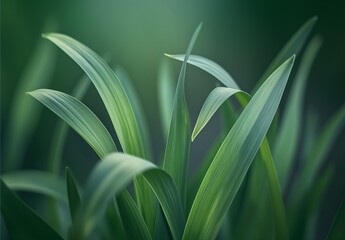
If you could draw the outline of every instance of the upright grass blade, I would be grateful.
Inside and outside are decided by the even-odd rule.
[[[283,114],[282,121],[275,143],[275,147],[273,153],[280,184],[284,190],[285,189],[290,175],[293,162],[297,149],[300,132],[302,118],[303,104],[303,98],[307,81],[312,64],[321,45],[321,39],[318,37],[314,37],[308,45],[306,49],[300,64],[291,90],[288,99],[285,112]]]
[[[65,121],[76,131],[81,135],[84,139],[96,152],[100,156],[104,156],[109,153],[115,151],[116,149],[115,145],[109,133],[101,122],[85,105],[75,98],[71,96],[64,93],[52,90],[46,89],[42,89],[27,93],[39,101],[55,113]]]
[[[77,211],[81,203],[80,195],[78,189],[71,171],[70,171],[68,167],[66,169],[66,179],[67,191],[69,206],[71,217],[73,224],[76,220],[76,217]]]
[[[30,208],[12,192],[4,182],[0,178],[1,200],[1,212],[4,219],[6,223],[7,228],[13,239],[30,239],[35,240],[54,239],[62,240],[63,238],[56,232],[44,221]]]
[[[194,129],[192,133],[192,141],[194,140],[201,130],[202,130],[218,109],[228,98],[237,93],[241,93],[244,95],[246,95],[246,93],[238,89],[229,88],[223,87],[217,87],[210,93],[205,102],[201,110],[196,123]],[[249,100],[249,96],[244,96],[244,97],[248,97]]]
[[[72,38],[62,34],[51,33],[43,35],[43,36],[55,44],[75,61],[87,74],[97,89],[105,105],[113,124],[122,147],[126,153],[133,154],[138,156],[145,157],[143,148],[142,139],[134,112],[133,108],[130,103],[129,99],[119,79],[103,59],[90,49],[84,45]]]
[[[159,107],[161,120],[163,127],[163,133],[165,138],[168,136],[171,119],[174,97],[174,90],[175,88],[173,80],[173,74],[170,66],[166,60],[163,60],[160,65],[159,67],[158,76],[158,91]]]
[[[120,213],[123,223],[125,227],[126,234],[128,239],[152,239],[150,233],[144,220],[137,206],[131,197],[129,193],[125,191],[124,193],[119,195],[117,199],[118,204]]]
[[[48,171],[58,174],[60,174],[59,173],[61,169],[61,161],[63,150],[67,135],[68,131],[68,125],[62,120],[60,120],[54,129],[54,133],[52,135],[52,142],[49,153],[48,162]],[[84,96],[89,88],[90,84],[90,82],[87,76],[85,75],[79,80],[71,94],[71,96],[75,97],[76,99],[81,100]]]
[[[252,94],[256,92],[256,91],[271,73],[287,59],[291,56],[295,54],[299,54],[299,53],[307,39],[315,24],[317,20],[317,16],[314,16],[301,26],[298,30],[289,40],[280,51],[271,63],[267,68],[260,79],[257,84],[254,88],[252,92]]]
[[[8,117],[8,125],[5,132],[6,141],[5,139],[4,157],[2,166],[4,171],[13,170],[20,167],[27,143],[35,129],[40,115],[40,106],[35,105],[33,102],[27,100],[24,93],[42,86],[47,86],[51,81],[56,59],[56,53],[53,48],[52,48],[45,43],[40,41],[34,51],[32,58],[28,61],[29,63],[20,79],[13,95],[12,102]],[[19,152],[18,149],[22,149]]]
[[[330,230],[327,236],[327,240],[335,240],[343,238],[345,234],[344,221],[345,223],[345,198],[344,198],[337,212],[336,217],[335,217]]]
[[[220,228],[225,215],[231,204],[251,164],[254,157],[257,152],[274,116],[283,93],[288,78],[294,61],[294,56],[280,66],[265,82],[254,96],[242,113],[225,139],[206,174],[199,189],[188,217],[183,237],[183,239],[214,239]],[[287,238],[287,232],[277,233],[278,237]]]
[[[284,234],[287,230],[287,223],[284,205],[282,196],[279,185],[278,180],[274,166],[269,146],[265,138],[260,149],[261,154],[261,158],[264,163],[266,174],[269,179],[271,198],[274,207],[278,207],[274,211],[274,216],[276,220],[276,224],[277,232],[282,233],[283,236],[288,234]],[[214,76],[223,83],[230,84],[230,81],[227,82],[223,79],[228,79],[230,75],[225,73],[227,72],[225,70],[214,62],[206,58],[202,58],[202,63],[194,62],[195,66],[204,69]],[[250,99],[250,96],[243,94],[235,94],[235,96],[238,100],[243,108],[246,107]],[[230,85],[226,87],[232,88]],[[209,65],[209,68],[204,66]],[[200,113],[199,116],[204,114]],[[178,60],[180,58],[175,58]]]
[[[318,171],[319,171],[323,161],[331,149],[331,147],[336,138],[345,124],[345,105],[343,105],[333,117],[332,117],[324,128],[319,137],[310,154],[297,173],[291,188],[291,192],[289,200],[289,205],[293,206],[298,203],[302,199],[306,192],[311,186],[317,175]]]
[[[65,184],[61,178],[50,173],[38,171],[31,171],[25,170],[27,171],[19,171],[8,173],[1,176],[2,180],[7,186],[13,190],[34,192],[46,195],[62,202],[66,203],[68,202],[65,194],[66,190]]]
[[[163,165],[163,169],[167,171],[172,177],[178,188],[182,198],[182,202],[185,206],[186,198],[186,178],[190,145],[190,120],[185,95],[185,77],[187,61],[203,24],[200,24],[195,31],[189,43],[183,63],[181,68],[176,90],[174,100],[171,121],[166,145]]]
[[[151,163],[142,159],[129,155],[119,153],[115,153],[108,156],[96,166],[87,181],[84,191],[83,197],[84,201],[81,207],[78,219],[78,224],[75,229],[73,237],[78,238],[89,235],[93,230],[96,225],[98,220],[104,211],[107,204],[113,195],[117,193],[137,175],[143,173],[142,175],[152,189],[161,205],[163,211],[169,225],[172,235],[176,239],[180,239],[182,235],[184,223],[184,217],[179,194],[176,187],[171,178],[168,174],[161,170]]]

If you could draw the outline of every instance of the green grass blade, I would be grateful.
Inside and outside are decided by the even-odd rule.
[[[168,136],[171,119],[172,109],[173,111],[174,91],[175,87],[174,85],[173,78],[173,74],[170,66],[166,60],[163,60],[160,65],[159,67],[158,78],[158,91],[159,107],[161,120],[163,128],[163,133],[165,138]]]
[[[186,178],[189,154],[190,146],[190,120],[185,95],[185,77],[187,62],[189,56],[203,24],[200,24],[195,31],[189,43],[183,63],[181,68],[176,90],[174,100],[171,121],[166,146],[163,165],[163,169],[167,171],[171,175],[179,190],[182,198],[182,201],[185,205],[186,197]]]
[[[62,120],[60,120],[54,129],[54,133],[52,135],[52,142],[49,153],[48,166],[48,171],[56,173],[60,173],[61,167],[61,160],[62,154],[68,131],[68,125]],[[83,76],[76,85],[73,91],[72,90],[71,96],[75,97],[76,99],[81,100],[84,96],[89,88],[90,84],[90,82],[87,76]]]
[[[50,173],[38,171],[31,171],[27,170],[25,171],[18,171],[6,174],[2,176],[2,179],[7,186],[13,190],[33,192],[43,194],[63,202],[67,204],[66,189],[65,184],[61,178]]]
[[[303,97],[305,94],[306,83],[308,78],[311,67],[321,45],[321,39],[315,36],[308,45],[303,56],[291,90],[287,99],[286,109],[283,113],[281,125],[275,141],[275,146],[273,154],[278,175],[282,188],[285,189],[290,175],[299,142],[298,141],[300,135],[303,107]]]
[[[74,130],[80,134],[85,141],[92,147],[101,158],[107,154],[116,150],[116,147],[108,131],[101,122],[93,113],[93,112],[77,99],[71,96],[64,93],[52,90],[46,89],[40,89],[28,93],[39,101],[51,110],[60,117],[71,126]]]
[[[66,169],[66,179],[67,191],[69,206],[71,217],[71,218],[74,223],[76,219],[76,215],[79,205],[80,207],[81,202],[80,195],[72,173],[68,167]]]
[[[327,237],[327,240],[333,240],[342,239],[345,235],[345,230],[344,226],[345,218],[345,199],[343,199],[341,204],[337,212],[337,214],[333,222],[330,230]]]
[[[128,239],[152,239],[150,233],[144,220],[137,206],[130,195],[126,190],[124,193],[119,195],[117,199],[118,204],[120,213],[123,223],[125,227],[126,234]]]
[[[197,194],[188,217],[183,237],[185,239],[214,239],[220,228],[225,215],[231,204],[251,164],[253,159],[259,148],[267,132],[276,111],[281,98],[294,61],[294,56],[279,67],[265,82],[254,96],[242,113],[225,139],[207,172]]]
[[[145,152],[145,157],[146,155],[148,160],[152,158],[151,147],[151,142],[148,125],[146,119],[147,119],[144,113],[143,107],[139,98],[136,90],[131,82],[130,78],[127,73],[122,67],[118,66],[114,69],[114,70],[124,89],[127,94],[135,115],[138,122],[139,130],[143,139],[144,150]]]
[[[0,179],[1,199],[1,212],[6,224],[8,230],[10,234],[13,239],[29,239],[36,240],[55,239],[62,240],[63,238],[52,228],[44,221],[30,208],[10,190],[6,184]]]
[[[314,16],[301,26],[298,30],[289,40],[280,51],[271,63],[267,68],[254,88],[252,92],[253,93],[257,92],[256,91],[271,73],[287,59],[291,56],[295,54],[299,54],[299,53],[307,39],[315,24],[317,20],[317,16]]]
[[[23,159],[24,150],[31,136],[34,132],[39,119],[41,107],[30,101],[29,102],[25,96],[25,92],[33,90],[39,87],[43,87],[48,85],[52,78],[52,74],[55,68],[56,56],[56,51],[44,42],[39,42],[37,47],[34,51],[32,58],[28,61],[29,63],[20,79],[13,95],[12,101],[8,117],[8,125],[5,133],[6,139],[4,142],[6,151],[4,151],[5,154],[3,168],[4,171],[12,170],[20,167]],[[21,152],[17,150],[21,148]]]
[[[206,125],[221,105],[229,98],[233,95],[237,93],[241,93],[245,95],[246,93],[238,89],[229,88],[225,87],[217,87],[210,93],[201,109],[194,128],[192,134],[192,142],[200,132]]]
[[[50,33],[43,36],[55,44],[74,60],[86,73],[94,84],[102,99],[108,112],[120,142],[123,150],[127,153],[142,157],[145,157],[143,148],[142,139],[136,118],[128,97],[119,79],[112,70],[100,56],[84,45],[70,37],[62,34]]]
[[[209,73],[229,88],[240,89],[236,82],[233,79],[227,71],[226,71],[220,66],[216,63],[211,60],[201,56],[195,55],[190,55],[187,61],[190,64],[196,66],[201,69]],[[169,57],[180,61],[184,61],[186,55],[180,54],[176,55],[165,55]]]

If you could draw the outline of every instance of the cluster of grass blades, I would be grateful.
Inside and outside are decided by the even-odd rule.
[[[191,54],[202,25],[198,26],[191,39],[185,54],[166,56],[183,62],[175,91],[171,82],[167,65],[163,64],[160,74],[161,113],[166,141],[164,157],[158,165],[153,163],[147,124],[138,98],[125,73],[119,68],[112,70],[104,60],[86,46],[65,35],[52,33],[43,35],[68,55],[82,68],[97,90],[106,108],[118,138],[120,146],[116,145],[107,129],[94,113],[80,101],[89,87],[89,81],[82,79],[72,95],[49,89],[39,89],[28,93],[60,117],[65,123],[59,124],[49,160],[49,171],[10,171],[1,176],[1,212],[10,235],[14,239],[214,239],[313,239],[320,205],[333,173],[333,167],[320,168],[345,121],[345,105],[328,122],[319,136],[315,136],[314,127],[302,129],[303,99],[308,74],[321,43],[320,37],[314,37],[306,47],[295,75],[285,110],[279,117],[276,113],[293,66],[317,19],[312,17],[295,33],[266,70],[252,95],[242,90],[231,76],[220,66],[207,58]],[[77,184],[71,171],[67,167],[65,179],[59,175],[61,153],[68,125],[74,129],[92,148],[102,161],[95,165],[83,187]],[[210,93],[201,110],[193,130],[190,129],[190,120],[185,95],[185,72],[188,64],[194,65],[215,77],[223,86],[217,87]],[[189,147],[219,108],[223,114],[224,127],[194,176],[188,176]],[[55,212],[51,220],[44,220],[16,195],[13,191],[28,191],[47,195]],[[343,202],[328,235],[328,239],[335,239],[339,236],[344,236],[344,206]],[[303,160],[292,182],[291,189],[287,188],[292,172],[292,166],[298,153],[297,144],[305,144],[306,150],[299,157]],[[228,101],[229,97],[235,97],[241,109],[236,108]],[[58,207],[69,208],[69,214],[56,214]],[[127,187],[133,180],[134,192],[130,191]],[[301,131],[305,137],[301,140]]]

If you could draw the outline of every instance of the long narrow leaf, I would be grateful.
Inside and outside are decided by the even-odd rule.
[[[166,146],[163,165],[163,169],[167,171],[171,175],[179,190],[181,195],[183,204],[185,204],[186,198],[186,178],[190,145],[190,120],[185,95],[185,77],[187,62],[189,56],[203,24],[200,24],[195,31],[189,43],[183,63],[181,68],[176,90],[174,100],[172,116]]]
[[[197,194],[188,217],[183,237],[185,239],[214,239],[220,228],[225,215],[231,204],[244,178],[246,173],[266,134],[276,111],[281,98],[294,61],[294,56],[279,67],[265,82],[254,96],[242,113],[225,139],[207,172]]]
[[[67,191],[69,206],[71,217],[73,221],[74,223],[76,219],[77,208],[78,209],[81,203],[80,195],[74,178],[69,168],[66,168],[66,179]]]
[[[303,98],[305,91],[306,83],[309,76],[309,73],[314,60],[321,45],[321,38],[315,37],[308,45],[304,53],[295,78],[294,79],[294,83],[290,92],[286,105],[286,109],[282,116],[282,120],[277,137],[275,141],[275,147],[273,153],[276,168],[282,189],[286,188],[288,177],[290,176],[294,158],[297,150],[299,136],[302,118],[303,104]]]
[[[41,240],[50,239],[55,240],[55,239],[59,240],[63,239],[59,234],[44,221],[30,208],[12,192],[4,182],[0,178],[1,200],[1,212],[4,218],[7,228],[13,239],[24,239]]]
[[[270,74],[287,59],[291,56],[295,54],[295,55],[299,54],[299,53],[307,39],[315,24],[317,20],[317,16],[315,16],[311,18],[299,28],[297,32],[293,35],[276,56],[269,66],[267,68],[254,88],[252,92],[253,93],[257,92],[256,91]]]
[[[98,155],[102,157],[111,152],[115,151],[116,147],[109,133],[99,119],[93,113],[93,112],[77,99],[71,96],[64,93],[52,90],[46,89],[40,89],[28,93],[39,101],[55,113],[70,125],[74,130],[78,132],[91,147],[95,150]]]
[[[13,190],[34,192],[46,195],[63,202],[66,203],[68,202],[65,194],[66,192],[66,188],[63,180],[57,176],[50,173],[38,171],[31,171],[25,170],[27,171],[18,171],[6,174],[1,177],[4,182],[7,186]]]

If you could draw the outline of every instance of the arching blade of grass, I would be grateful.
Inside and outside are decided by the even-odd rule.
[[[321,39],[315,36],[308,45],[303,56],[291,90],[286,105],[286,109],[282,117],[282,122],[278,132],[273,153],[277,172],[282,188],[285,189],[288,181],[288,177],[290,176],[294,158],[299,144],[298,139],[299,139],[303,107],[303,98],[307,81],[311,67],[321,45]]]
[[[217,87],[210,93],[205,102],[201,110],[196,123],[194,129],[192,133],[192,142],[198,134],[202,130],[218,109],[228,98],[237,93],[240,93],[246,95],[246,93],[238,89],[229,88],[223,87]],[[245,96],[248,97],[249,100],[249,96]]]
[[[98,155],[102,157],[111,152],[116,151],[115,145],[109,133],[99,119],[94,115],[92,111],[85,106],[85,105],[75,98],[67,94],[53,90],[45,89],[40,89],[28,93],[39,101],[51,110],[60,117],[72,127],[75,131],[79,133],[90,146],[95,150]]]
[[[57,124],[52,135],[52,142],[49,153],[48,162],[48,170],[54,173],[60,174],[59,173],[61,169],[61,159],[66,138],[68,131],[68,125],[61,119]],[[71,94],[71,96],[75,97],[76,99],[81,100],[84,96],[89,88],[90,84],[90,82],[88,78],[89,77],[85,75],[79,80]]]
[[[66,168],[66,179],[67,191],[69,206],[71,217],[73,224],[76,220],[76,214],[79,207],[81,203],[80,195],[74,178],[69,168]]]
[[[128,192],[124,192],[124,193],[119,195],[117,199],[118,204],[120,213],[123,223],[125,227],[126,234],[128,239],[152,239],[150,233],[144,220],[138,209],[137,205],[135,203]]]
[[[223,219],[233,200],[267,132],[279,104],[294,61],[294,56],[280,66],[265,82],[254,96],[242,113],[225,139],[207,172],[198,191],[188,217],[183,237],[185,239],[214,239],[220,229]],[[278,233],[277,237],[287,238],[287,232]]]
[[[131,181],[133,177],[141,173],[143,177],[152,189],[161,205],[174,239],[181,239],[184,223],[184,217],[179,194],[175,185],[169,175],[148,161],[129,155],[119,153],[115,153],[107,156],[102,162],[97,165],[89,177],[85,187],[83,197],[84,201],[81,208],[78,224],[74,233],[76,238],[89,235],[92,231],[102,213],[105,209],[106,205],[113,195],[117,193]]]
[[[181,67],[180,73],[175,94],[172,113],[171,121],[166,145],[163,165],[163,169],[167,171],[171,175],[177,186],[181,195],[184,206],[186,202],[186,178],[190,146],[190,122],[188,109],[185,96],[185,77],[187,61],[203,24],[200,24],[195,31],[189,43],[183,63]]]
[[[72,38],[62,34],[51,33],[43,35],[43,36],[55,44],[75,61],[86,73],[94,84],[102,99],[108,112],[122,147],[126,153],[133,154],[138,156],[145,157],[143,148],[142,139],[134,112],[133,108],[130,103],[129,99],[120,81],[113,71],[101,57],[84,45]]]
[[[252,92],[252,94],[256,92],[256,91],[271,73],[287,59],[291,56],[295,54],[299,54],[299,53],[307,39],[315,24],[317,20],[317,16],[314,16],[301,26],[298,30],[289,40],[280,51],[276,56],[269,66],[267,68],[254,88]]]
[[[4,182],[7,186],[13,190],[34,192],[46,195],[51,197],[62,202],[67,203],[67,198],[65,194],[66,192],[66,187],[63,180],[59,177],[50,173],[38,171],[31,171],[27,170],[25,171],[18,171],[6,174],[1,177]]]
[[[336,217],[335,217],[330,230],[327,236],[327,240],[333,240],[342,239],[345,235],[345,230],[344,226],[345,218],[345,198],[344,198],[337,212]]]
[[[147,159],[152,160],[151,146],[151,142],[148,125],[146,119],[146,117],[143,110],[143,107],[135,89],[131,82],[130,78],[127,73],[122,67],[118,66],[114,69],[114,70],[124,89],[128,96],[130,103],[133,108],[134,113],[138,122],[139,130],[143,139],[144,150],[147,157]]]
[[[51,80],[56,60],[56,53],[53,48],[45,43],[40,41],[34,51],[32,58],[28,61],[29,63],[24,72],[13,94],[12,101],[7,121],[8,121],[8,126],[6,127],[5,136],[6,138],[4,142],[6,151],[4,151],[5,154],[2,166],[4,171],[13,170],[20,167],[27,143],[35,129],[40,115],[40,107],[31,101],[26,101],[25,92],[33,90],[39,87],[47,86]],[[22,149],[19,152],[18,149]]]
[[[274,214],[276,221],[276,227],[278,232],[287,232],[287,223],[285,211],[284,204],[280,188],[273,161],[268,142],[265,138],[260,148],[261,158],[264,164],[267,176],[269,180],[272,204],[273,204],[275,208],[274,210]],[[212,69],[209,73],[215,76],[218,76],[218,80],[224,83],[224,79],[228,78],[229,74],[223,75],[226,71],[221,67],[214,62],[204,57],[202,64],[196,62],[195,66],[205,70]],[[241,94],[235,94],[235,96],[238,100],[243,108],[246,107],[250,99],[249,95]],[[204,65],[210,65],[207,69]],[[203,114],[200,112],[199,116]],[[216,71],[220,71],[216,73]]]
[[[173,80],[173,74],[170,66],[166,60],[162,60],[162,61],[159,67],[158,78],[158,89],[159,107],[161,120],[163,127],[163,133],[165,138],[168,136],[171,119],[174,97],[175,88]]]
[[[64,239],[56,232],[30,208],[11,191],[5,184],[2,179],[0,179],[1,199],[1,213],[5,220],[7,228],[11,235],[12,239],[22,239],[43,240],[47,239],[58,240]]]

